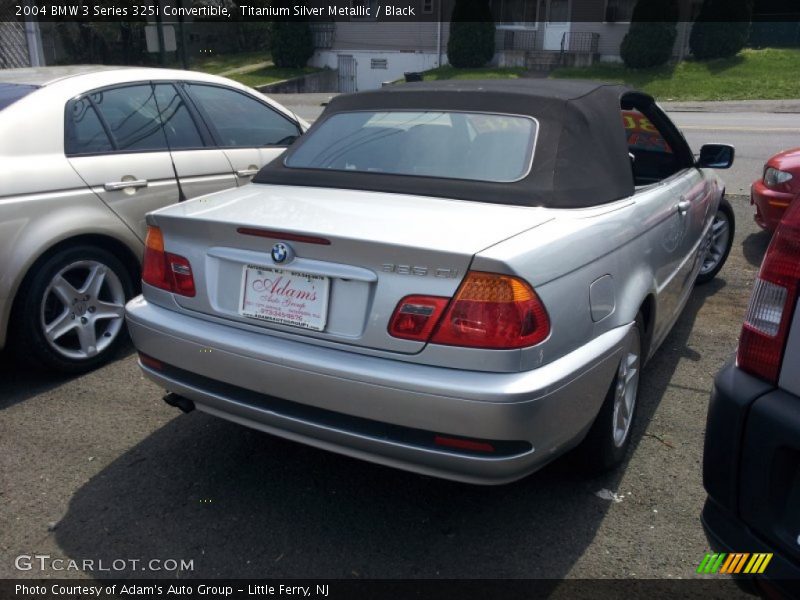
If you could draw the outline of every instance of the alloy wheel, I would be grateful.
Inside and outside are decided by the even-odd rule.
[[[81,260],[65,266],[53,276],[41,299],[40,322],[45,339],[56,352],[69,359],[87,359],[98,355],[108,348],[118,336],[123,327],[125,295],[122,283],[116,273],[105,264],[94,260]]]

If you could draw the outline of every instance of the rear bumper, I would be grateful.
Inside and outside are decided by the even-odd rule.
[[[198,409],[253,428],[329,450],[407,470],[472,483],[505,483],[528,475],[580,441],[596,416],[614,375],[629,326],[614,329],[563,358],[532,371],[517,373],[486,373],[427,366],[293,341],[201,319],[156,306],[139,297],[127,305],[127,320],[134,345],[141,352],[166,364],[164,369],[141,365],[146,376],[161,386],[193,401]],[[498,447],[526,441],[527,451],[502,455],[466,453],[410,442],[386,432],[391,429],[414,435],[437,434],[498,442]]]
[[[755,205],[756,209],[754,217],[755,222],[762,228],[773,232],[777,227],[786,209],[794,197],[792,194],[773,190],[765,186],[762,180],[756,180],[751,187],[751,203]]]
[[[800,510],[796,507],[800,493],[800,399],[743,372],[730,362],[717,376],[709,407],[704,456],[703,478],[708,497],[702,513],[702,522],[711,545],[715,550],[724,552],[773,553],[773,557],[764,573],[757,576],[740,576],[764,591],[781,592],[775,597],[800,598],[800,563],[797,550],[800,540]]]

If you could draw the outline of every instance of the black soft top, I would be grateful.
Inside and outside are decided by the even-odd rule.
[[[620,113],[622,97],[640,107],[654,102],[650,97],[620,85],[583,81],[518,79],[510,80],[421,82],[384,87],[378,90],[338,96],[332,100],[317,122],[283,155],[262,168],[253,181],[257,183],[339,188],[422,195],[526,206],[542,206],[558,208],[578,208],[600,205],[633,195],[634,186],[626,136]],[[531,172],[519,181],[504,183],[439,178],[424,176],[287,167],[283,160],[303,144],[325,120],[338,113],[358,111],[388,111],[393,110],[483,112],[532,116],[539,122],[539,128]]]

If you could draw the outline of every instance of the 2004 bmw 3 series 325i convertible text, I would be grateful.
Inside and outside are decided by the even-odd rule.
[[[726,168],[733,160],[731,146],[705,145],[697,161],[679,132],[649,96],[618,86],[592,82],[502,81],[409,84],[335,98],[314,126],[245,188],[215,194],[150,213],[143,272],[143,295],[127,304],[127,320],[145,375],[169,391],[166,401],[187,411],[193,408],[296,441],[415,472],[475,483],[502,483],[522,478],[578,444],[593,467],[608,468],[621,461],[629,442],[641,367],[666,336],[697,280],[710,280],[723,264],[732,238],[720,181],[705,167]]]

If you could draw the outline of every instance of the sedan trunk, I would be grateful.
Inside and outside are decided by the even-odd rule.
[[[550,220],[553,212],[541,208],[508,206],[425,197],[357,191],[253,184],[245,190],[231,190],[169,207],[151,215],[150,222],[163,230],[166,251],[187,258],[191,266],[197,291],[194,297],[175,295],[176,302],[184,309],[273,331],[409,354],[420,351],[424,343],[390,337],[386,327],[398,302],[408,294],[452,297],[477,252]]]

